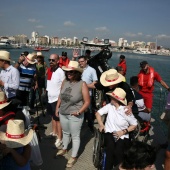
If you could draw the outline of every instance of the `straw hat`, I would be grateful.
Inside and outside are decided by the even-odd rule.
[[[0,53],[0,59],[3,60],[7,61],[11,61],[10,58],[10,53],[6,51],[1,50]]]
[[[36,63],[35,56],[34,54],[28,54],[25,58],[27,59],[28,63],[33,64],[35,64]]]
[[[108,95],[112,97],[120,102],[124,105],[127,105],[127,101],[125,97],[126,97],[126,93],[123,89],[119,88],[116,88],[114,91],[106,93]]]
[[[68,65],[69,66],[62,66],[62,69],[65,71],[69,71],[74,70],[78,71],[82,73],[83,71],[83,69],[79,67],[79,63],[76,61],[70,61]]]
[[[120,83],[121,82],[124,80],[124,77],[114,69],[108,69],[110,70],[106,71],[103,73],[102,74],[100,78],[100,81],[103,86],[109,86]]]
[[[3,91],[0,91],[0,109],[4,108],[5,107],[11,103],[9,102],[7,102],[5,94]]]
[[[23,120],[9,120],[7,126],[7,128],[6,133],[1,131],[0,132],[0,142],[4,144],[6,144],[7,147],[12,148],[16,148],[21,147],[26,145],[32,140],[33,136],[33,131],[32,129],[28,130],[25,131],[24,124]]]

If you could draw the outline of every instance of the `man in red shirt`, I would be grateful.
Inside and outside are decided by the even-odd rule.
[[[118,63],[117,67],[118,66],[122,67],[124,72],[123,71],[123,76],[127,75],[126,74],[127,69],[125,57],[124,55],[120,55],[119,65]]]
[[[67,56],[67,52],[64,52],[63,50],[62,55],[59,60],[59,67],[61,68],[63,66],[68,66],[70,60],[69,59]]]
[[[169,91],[170,91],[170,89],[168,85],[164,82],[159,74],[155,71],[153,67],[149,66],[148,62],[146,61],[142,61],[140,64],[141,69],[138,75],[138,83],[140,88],[139,93],[143,96],[144,100],[144,102],[149,111],[151,111],[153,102],[153,98],[154,82],[156,80],[158,82]]]

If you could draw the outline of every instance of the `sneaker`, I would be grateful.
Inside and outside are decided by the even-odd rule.
[[[62,144],[62,140],[58,139],[57,139],[55,143],[55,145],[57,148],[61,146]]]
[[[71,168],[77,161],[77,158],[73,158],[71,157],[68,161],[66,166],[67,168]]]
[[[58,151],[56,155],[57,156],[65,156],[63,155],[67,154],[67,150],[64,150],[62,149]]]

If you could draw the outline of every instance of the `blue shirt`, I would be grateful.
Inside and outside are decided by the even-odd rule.
[[[86,82],[86,84],[90,84],[93,83],[93,82],[98,80],[96,72],[96,70],[88,65],[87,65],[86,69],[85,67],[83,72],[82,75],[82,80]],[[90,89],[89,91],[91,91]],[[90,93],[91,95],[91,92]]]
[[[0,81],[1,79],[4,83],[4,87],[2,88],[4,91],[7,97],[8,98],[15,97],[16,95],[16,90],[18,89],[19,85],[19,71],[11,65],[6,69],[1,71],[0,76]]]

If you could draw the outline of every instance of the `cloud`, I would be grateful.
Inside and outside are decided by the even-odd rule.
[[[105,32],[109,31],[106,26],[101,27],[95,28],[96,31],[100,31]]]
[[[138,33],[136,34],[138,35],[142,35],[144,34],[140,32]]]
[[[39,20],[37,20],[33,18],[32,19],[28,19],[29,22],[34,22],[32,23],[39,22]]]
[[[44,26],[42,25],[37,25],[36,28],[44,28]]]
[[[151,37],[151,35],[146,35],[146,37]]]
[[[133,33],[128,33],[130,32],[126,33],[125,32],[125,36],[130,37],[136,37],[137,35]]]
[[[69,21],[65,21],[64,24],[64,26],[74,26],[75,24],[73,22]]]
[[[163,34],[155,36],[160,39],[169,39],[170,37],[170,36]]]

